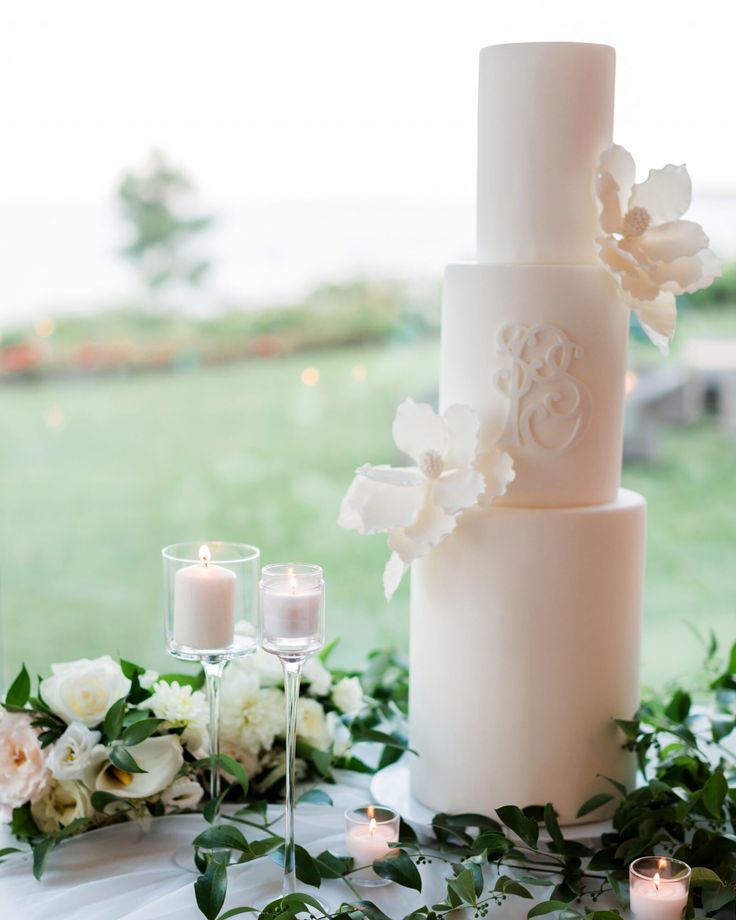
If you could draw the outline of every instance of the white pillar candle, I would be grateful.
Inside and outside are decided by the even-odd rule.
[[[303,584],[298,575],[291,571],[280,578],[274,579],[263,585],[262,594],[263,637],[277,639],[296,639],[317,636],[320,631],[320,615],[323,592],[323,585]]]
[[[228,648],[234,640],[234,623],[236,575],[226,567],[210,563],[210,553],[207,545],[200,548],[200,563],[180,568],[175,577],[173,638],[179,646],[203,650]]]

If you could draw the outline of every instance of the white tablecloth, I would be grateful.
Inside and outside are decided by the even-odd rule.
[[[201,816],[173,816],[155,820],[147,831],[132,823],[96,830],[64,842],[50,854],[42,881],[38,882],[32,877],[30,855],[13,855],[0,865],[0,920],[142,920],[203,920],[195,901],[193,886],[196,875],[177,865],[172,854],[188,846],[205,825]],[[337,786],[324,786],[335,806],[298,805],[296,827],[297,841],[315,856],[327,849],[344,856],[344,811],[370,801],[367,778],[345,772]],[[445,897],[445,871],[440,861],[420,868],[424,886],[421,894],[392,884],[383,888],[359,888],[363,897],[376,903],[390,918],[401,918],[421,904],[431,904]],[[229,870],[228,897],[223,910],[261,902],[280,893],[282,870],[268,857]],[[493,916],[499,920],[523,920],[533,901],[511,898],[501,907],[493,907]],[[325,882],[318,893],[334,907],[356,897],[343,882]],[[15,844],[5,826],[0,832],[0,848]],[[249,839],[257,835],[248,827],[241,827]],[[276,817],[283,809],[269,808],[269,817]]]

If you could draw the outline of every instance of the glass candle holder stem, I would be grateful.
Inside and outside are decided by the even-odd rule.
[[[220,772],[219,768],[220,744],[220,691],[225,662],[223,659],[205,659],[202,663],[205,672],[206,690],[209,707],[210,778],[210,796],[213,800],[218,798],[220,794]]]
[[[286,704],[286,731],[285,754],[286,761],[285,792],[284,866],[283,896],[296,892],[294,817],[295,813],[295,792],[296,780],[295,773],[297,716],[301,676],[304,657],[282,658]]]

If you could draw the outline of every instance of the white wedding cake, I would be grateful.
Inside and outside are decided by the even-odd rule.
[[[480,419],[480,448],[500,446],[514,458],[515,479],[493,506],[471,509],[460,517],[455,533],[412,566],[410,730],[413,796],[436,811],[493,813],[498,806],[554,803],[562,822],[574,822],[579,806],[596,792],[613,791],[604,776],[631,786],[636,766],[613,719],[631,717],[637,708],[646,508],[642,496],[620,488],[623,407],[629,312],[593,244],[599,229],[593,184],[600,155],[611,145],[615,57],[612,48],[590,44],[544,43],[493,46],[480,52],[477,231],[477,261],[449,266],[445,275],[441,348],[440,411],[458,403],[472,407]]]

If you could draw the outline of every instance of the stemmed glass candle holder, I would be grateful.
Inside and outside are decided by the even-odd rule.
[[[200,661],[205,672],[209,706],[210,774],[210,797],[219,797],[219,707],[221,679],[225,663],[229,660],[244,657],[256,651],[258,642],[257,628],[259,548],[245,544],[214,541],[206,543],[194,542],[169,545],[162,550],[165,599],[165,630],[167,651],[178,659]]]
[[[630,905],[634,920],[681,920],[688,900],[691,870],[687,864],[679,860],[663,856],[645,856],[632,861],[629,869],[630,885]]]
[[[374,887],[390,884],[390,880],[380,877],[371,867],[374,862],[385,858],[398,851],[388,844],[398,842],[400,831],[400,819],[398,814],[390,808],[376,805],[367,806],[345,811],[346,833],[346,845],[348,852],[353,858],[357,867],[356,871],[349,876],[357,886]]]
[[[296,891],[294,828],[296,727],[301,673],[305,659],[322,648],[324,644],[324,582],[322,569],[319,565],[297,564],[272,564],[264,567],[261,574],[260,591],[261,642],[264,650],[279,657],[283,666],[286,701],[286,769],[283,896]]]

